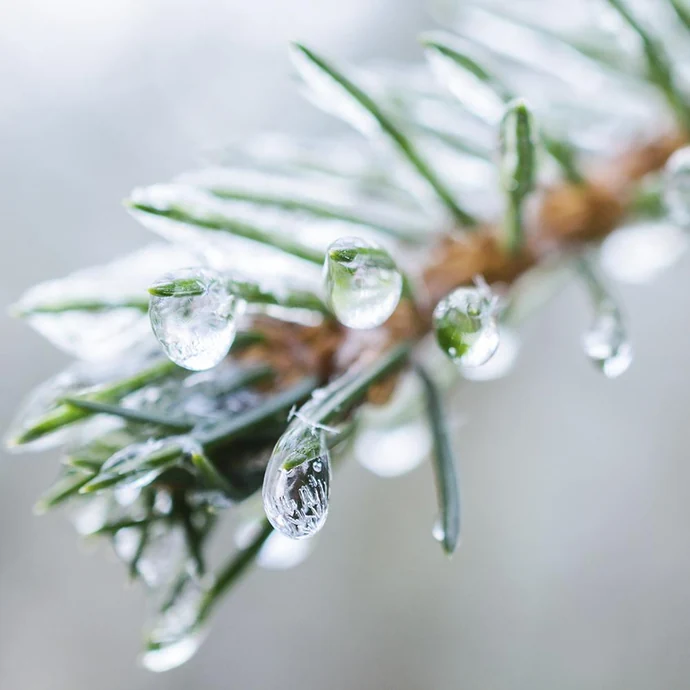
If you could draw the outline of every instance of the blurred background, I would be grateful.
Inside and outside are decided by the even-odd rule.
[[[353,463],[344,468],[333,490],[331,516],[313,556],[297,569],[281,573],[255,570],[225,603],[203,648],[184,668],[159,676],[136,666],[143,615],[141,590],[124,586],[125,570],[102,548],[96,554],[82,545],[64,515],[35,519],[30,507],[56,474],[57,454],[5,456],[0,463],[0,688],[27,690],[234,688],[373,688],[462,690],[687,688],[690,674],[690,570],[689,367],[690,272],[685,261],[648,287],[621,287],[637,359],[623,378],[611,382],[592,368],[580,351],[580,333],[590,322],[585,296],[573,285],[525,325],[521,361],[512,375],[498,382],[463,384],[453,414],[466,420],[456,435],[464,501],[463,544],[451,562],[429,536],[436,506],[429,467],[390,481],[378,478]],[[247,3],[236,0],[8,0],[0,5],[0,216],[2,220],[0,303],[7,306],[32,284],[143,246],[148,234],[121,209],[120,200],[136,185],[162,181],[197,164],[204,152],[269,128],[309,134],[325,132],[335,124],[302,101],[290,76],[285,42],[296,37],[338,58],[419,58],[415,34],[431,25],[422,0],[351,0],[347,3],[271,0]],[[0,427],[6,428],[26,393],[67,363],[67,359],[27,327],[2,312]]]

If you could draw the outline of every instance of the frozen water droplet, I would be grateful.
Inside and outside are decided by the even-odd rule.
[[[439,517],[434,523],[432,530],[432,535],[434,539],[440,543],[444,541],[445,537],[445,532],[442,523]]]
[[[155,285],[169,284],[174,281],[189,280],[203,287],[204,293],[175,297],[152,296],[149,305],[149,315],[153,332],[171,360],[182,367],[193,370],[207,370],[220,363],[228,353],[237,332],[237,319],[241,310],[241,302],[229,293],[221,276],[212,270],[199,268],[190,268],[163,275]]]
[[[680,228],[667,223],[648,223],[620,229],[608,236],[602,243],[600,257],[602,268],[613,278],[625,283],[640,284],[649,282],[675,263],[686,252],[688,241],[686,233]],[[688,198],[690,203],[690,183],[688,189]]]
[[[258,554],[256,562],[260,567],[271,570],[283,570],[295,567],[302,563],[309,555],[313,548],[314,542],[310,540],[294,540],[275,530],[267,539]],[[253,521],[240,526],[235,537],[236,543],[239,548],[246,548],[261,529],[261,521]]]
[[[141,658],[142,665],[150,671],[161,672],[175,668],[183,664],[193,656],[203,641],[206,632],[198,624],[199,614],[204,592],[198,582],[189,578],[173,603],[160,615],[149,635],[147,642],[147,648]]]
[[[626,372],[633,360],[633,349],[627,338],[620,314],[617,308],[609,303],[603,303],[598,311],[594,323],[583,339],[583,345],[586,355],[600,368],[607,378],[615,378]]]
[[[298,423],[287,431],[278,442],[271,457],[265,474],[262,493],[265,512],[272,525],[281,533],[293,539],[310,538],[322,528],[327,518],[331,476],[330,459],[322,431]]]
[[[463,287],[455,290],[438,303],[433,314],[434,325],[437,341],[442,350],[457,364],[466,367],[478,367],[488,362],[495,353],[499,345],[499,335],[496,300],[485,285],[477,288]]]
[[[382,477],[392,477],[404,475],[419,466],[431,450],[431,437],[428,425],[419,420],[404,424],[391,426],[366,426],[358,430],[354,443],[354,452],[360,464],[373,473]]]
[[[347,327],[358,329],[368,329],[380,326],[393,314],[401,297],[403,283],[401,274],[389,254],[374,244],[355,237],[343,237],[331,244],[327,252],[324,270],[327,298],[338,320]]]
[[[473,381],[486,381],[499,379],[509,374],[512,370],[519,354],[520,346],[520,340],[518,335],[513,331],[507,328],[502,327],[499,331],[500,337],[498,348],[492,357],[486,362],[479,366],[471,367],[461,366],[461,372],[464,378]]]
[[[665,167],[664,182],[664,200],[670,216],[673,221],[683,227],[690,227],[690,147],[685,147],[675,152],[669,159]]]

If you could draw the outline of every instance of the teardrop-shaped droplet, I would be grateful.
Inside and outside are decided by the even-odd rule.
[[[620,314],[616,307],[608,303],[603,303],[596,316],[594,323],[583,339],[583,346],[586,354],[594,364],[598,366],[607,378],[615,378],[626,372],[633,360],[633,349],[627,338]]]
[[[445,536],[445,532],[440,518],[437,518],[432,527],[432,535],[434,539],[440,543],[444,542]]]
[[[214,367],[225,358],[235,338],[241,302],[229,292],[221,276],[212,270],[199,268],[187,268],[162,276],[151,289],[165,292],[165,287],[183,283],[191,286],[188,291],[170,289],[171,296],[152,295],[149,304],[149,315],[153,332],[170,359],[180,366],[192,370],[204,370]]]
[[[665,167],[664,184],[664,200],[670,216],[673,221],[683,227],[690,227],[690,147],[685,147],[675,152],[669,159]]]
[[[188,578],[174,601],[160,615],[149,635],[146,648],[141,658],[142,665],[150,671],[161,672],[175,668],[185,663],[196,653],[204,638],[204,628],[199,626],[199,614],[204,592],[199,583],[192,578]]]
[[[324,268],[326,292],[329,303],[339,321],[347,327],[357,329],[370,329],[380,326],[393,314],[401,297],[403,284],[402,276],[391,257],[384,249],[356,237],[345,237],[335,241],[328,249]]]
[[[329,454],[322,431],[299,423],[283,435],[274,449],[265,474],[262,493],[265,512],[272,525],[281,533],[293,539],[300,539],[314,536],[323,526],[328,515],[331,472]]]
[[[499,334],[496,302],[486,286],[478,288],[463,287],[455,290],[438,303],[433,314],[434,325],[437,341],[442,350],[457,364],[466,367],[476,367],[485,364],[495,353],[499,345]]]

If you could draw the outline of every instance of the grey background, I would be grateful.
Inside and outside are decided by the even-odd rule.
[[[64,516],[34,519],[30,506],[55,475],[56,454],[3,457],[0,466],[0,689],[15,690],[202,688],[373,688],[462,690],[687,688],[690,668],[690,581],[688,440],[690,275],[685,261],[648,288],[622,288],[638,358],[628,375],[612,383],[596,373],[580,354],[579,337],[588,320],[585,299],[573,286],[524,327],[524,349],[517,371],[505,381],[464,386],[456,410],[469,418],[457,437],[464,493],[464,536],[460,552],[449,562],[428,535],[434,514],[434,496],[428,467],[394,481],[378,479],[351,463],[337,480],[330,521],[315,553],[301,568],[285,573],[254,572],[225,604],[203,649],[185,668],[159,676],[136,667],[143,598],[137,589],[124,587],[124,570],[110,558],[83,549]],[[196,163],[199,152],[268,127],[307,133],[325,131],[331,123],[303,103],[290,79],[284,42],[298,37],[337,57],[417,57],[415,33],[431,24],[420,2],[353,0],[347,3],[301,0],[220,1],[122,0],[4,0],[0,8],[0,213],[2,233],[0,303],[8,304],[30,285],[143,245],[147,235],[118,205],[134,185],[164,180]],[[28,328],[2,315],[0,426],[5,428],[25,393],[67,361]]]

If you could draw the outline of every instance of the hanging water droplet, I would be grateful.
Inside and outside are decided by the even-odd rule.
[[[402,277],[390,255],[382,248],[356,237],[344,237],[335,241],[327,251],[324,269],[326,292],[330,305],[339,321],[347,327],[357,329],[370,329],[380,326],[393,314],[401,297],[403,284]]]
[[[609,302],[603,302],[599,309],[592,326],[583,339],[584,351],[594,364],[598,366],[607,378],[615,378],[626,372],[633,360],[633,349],[627,338],[619,310]]]
[[[153,332],[171,360],[182,367],[193,370],[207,370],[220,363],[228,353],[237,332],[237,323],[243,304],[229,292],[221,276],[210,269],[188,268],[164,275],[152,287],[153,291],[172,284],[183,282],[191,286],[188,292],[179,291],[177,295],[169,296],[152,295],[149,304],[149,315]]]
[[[482,365],[473,367],[461,366],[461,373],[464,378],[471,381],[487,381],[499,379],[507,375],[512,371],[518,356],[520,348],[520,340],[518,335],[510,329],[502,327],[498,330],[500,338],[498,348],[492,357]]]
[[[148,637],[146,649],[141,658],[142,665],[150,671],[161,672],[175,668],[183,664],[193,656],[203,641],[205,633],[204,628],[199,625],[200,606],[203,600],[204,592],[199,583],[189,577],[172,604],[161,613]]]
[[[433,525],[432,530],[432,535],[434,539],[440,543],[444,542],[445,536],[445,532],[440,518],[437,518]]]
[[[265,512],[270,522],[279,532],[293,539],[300,539],[312,536],[322,528],[327,518],[331,476],[330,459],[323,431],[307,426],[300,422],[286,432],[278,442],[273,452],[265,474],[262,493]]]
[[[665,167],[664,180],[664,200],[672,221],[683,227],[690,227],[690,147],[685,147],[675,152],[669,159]]]
[[[439,346],[455,363],[464,367],[476,367],[485,364],[495,353],[499,345],[499,332],[497,318],[497,301],[485,284],[475,288],[463,287],[455,290],[437,304],[433,316],[435,333]]]
[[[257,555],[256,562],[259,567],[271,570],[281,570],[290,569],[299,565],[308,557],[313,548],[314,542],[310,540],[294,540],[275,530],[267,539]],[[235,539],[238,548],[243,549],[248,547],[261,530],[261,521],[253,521],[240,526],[236,532]]]

